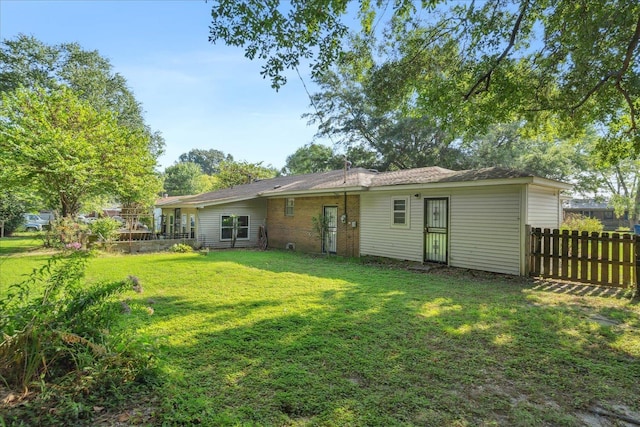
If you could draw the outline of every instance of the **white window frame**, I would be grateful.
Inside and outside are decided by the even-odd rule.
[[[294,216],[295,199],[293,198],[286,198],[285,201],[285,216]]]
[[[237,218],[243,217],[247,217],[247,226],[239,227],[238,226],[238,230],[243,229],[247,229],[247,237],[236,237],[236,241],[241,240],[246,240],[244,241],[250,240],[251,224],[249,215],[237,215],[236,214]],[[220,218],[220,241],[232,241],[233,239],[232,237],[228,238],[223,238],[223,229],[228,229],[233,227],[224,226],[224,219],[233,216],[230,214],[223,214]]]
[[[409,196],[392,196],[390,204],[390,223],[391,227],[396,228],[409,228],[410,222],[410,200]],[[404,223],[395,223],[395,214],[400,212],[404,213]],[[396,210],[396,201],[404,201],[404,210]]]

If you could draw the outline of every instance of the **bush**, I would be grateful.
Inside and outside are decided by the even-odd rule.
[[[85,286],[82,282],[89,253],[82,251],[69,251],[50,259],[46,265],[32,274],[26,281],[10,287],[7,297],[0,301],[0,381],[12,389],[39,391],[26,402],[1,410],[17,424],[23,421],[37,425],[67,424],[70,419],[91,418],[91,405],[110,398],[110,394],[119,393],[135,382],[150,376],[154,369],[153,349],[147,347],[129,331],[118,327],[125,303],[115,300],[116,296],[130,289],[142,289],[136,278],[131,276],[122,281]]]
[[[80,223],[69,217],[63,217],[51,222],[50,224],[50,228],[45,235],[44,242],[46,247],[63,248],[68,244],[77,243],[86,244],[89,231],[88,225]]]
[[[117,240],[119,236],[120,222],[111,218],[100,218],[89,225],[89,228],[92,234],[97,236],[98,240],[101,242],[109,243]]]
[[[170,250],[173,252],[180,253],[188,253],[193,252],[193,248],[190,245],[182,243],[178,243],[180,244],[175,244],[171,246]]]
[[[597,232],[599,233],[603,231],[604,227],[600,220],[593,218],[586,217],[582,215],[578,214],[566,214],[564,221],[560,227],[560,230],[577,231]]]

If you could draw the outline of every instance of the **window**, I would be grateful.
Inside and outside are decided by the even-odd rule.
[[[605,220],[609,220],[613,219],[613,212],[611,211],[604,211],[604,213],[603,217]]]
[[[408,226],[408,196],[403,198],[392,198],[392,226]]]
[[[285,199],[285,216],[293,216],[294,214],[294,198],[289,198]]]
[[[243,239],[249,240],[249,216],[223,215],[221,219],[221,240],[233,240],[234,228],[236,233],[236,239],[242,240]]]

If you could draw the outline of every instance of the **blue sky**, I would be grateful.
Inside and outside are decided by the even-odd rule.
[[[166,141],[166,153],[160,159],[161,170],[173,164],[180,155],[194,148],[207,149],[214,148],[233,155],[234,159],[271,165],[279,169],[285,164],[286,157],[312,140],[316,128],[308,126],[301,115],[310,111],[308,96],[296,74],[292,74],[286,86],[277,92],[259,74],[261,64],[245,58],[242,50],[208,42],[211,6],[202,0],[162,1],[96,1],[0,0],[0,39],[13,38],[20,33],[31,35],[48,44],[77,41],[85,50],[97,50],[112,63],[115,71],[123,75],[146,112],[145,119],[152,129],[161,131]],[[306,84],[312,87],[309,76],[303,74]]]

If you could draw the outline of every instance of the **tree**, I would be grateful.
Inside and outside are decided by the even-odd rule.
[[[107,110],[97,110],[85,100],[80,99],[71,89],[62,86],[55,90],[21,88],[3,93],[0,109],[0,182],[4,188],[15,188],[28,189],[41,196],[47,205],[58,208],[62,216],[72,216],[78,213],[83,203],[93,197],[112,196],[122,200],[149,200],[158,190],[158,181],[154,171],[155,158],[149,149],[149,139],[143,129],[127,127],[119,124],[115,113]]]
[[[219,164],[223,161],[233,161],[233,157],[229,154],[225,155],[222,151],[214,149],[205,150],[203,149],[191,149],[188,153],[184,153],[179,156],[179,162],[189,162],[194,163],[200,166],[203,173],[207,175],[213,175],[219,172]]]
[[[27,210],[27,204],[22,198],[11,192],[3,192],[0,196],[0,222],[2,222],[3,231],[4,235],[11,235],[24,221],[23,215]]]
[[[20,35],[13,39],[5,39],[0,46],[0,93],[10,92],[20,87],[32,88],[39,87],[54,91],[62,86],[69,87],[81,99],[88,102],[95,110],[106,110],[116,113],[118,125],[130,128],[136,132],[143,132],[146,137],[150,151],[156,158],[162,154],[164,147],[164,141],[160,133],[152,130],[145,124],[142,106],[135,98],[124,77],[114,72],[111,63],[96,51],[83,50],[77,43],[65,43],[57,45],[46,45],[32,36]]]
[[[515,122],[509,124],[492,126],[486,134],[477,137],[462,145],[468,167],[473,168],[481,168],[495,166],[520,170],[529,172],[538,176],[561,181],[571,181],[575,180],[580,170],[585,167],[581,153],[585,145],[580,141],[549,139],[533,135],[526,136],[521,133],[522,124]]]
[[[220,171],[217,175],[216,190],[250,183],[260,179],[265,179],[272,178],[278,175],[278,171],[274,168],[270,166],[264,166],[260,163],[251,163],[244,161],[240,162],[230,161],[224,161],[220,163]]]
[[[455,139],[447,132],[439,128],[439,122],[434,118],[423,114],[411,105],[397,105],[391,110],[377,108],[374,97],[368,95],[366,89],[367,82],[350,67],[339,67],[339,71],[326,73],[319,81],[321,91],[312,96],[314,112],[306,115],[312,124],[318,124],[318,137],[327,137],[335,141],[340,146],[346,149],[349,160],[354,162],[359,155],[370,153],[366,163],[375,163],[369,166],[380,170],[403,169],[436,165],[456,169],[464,166],[459,148],[454,145]]]
[[[632,140],[635,153],[640,152],[640,109],[636,100],[640,98],[640,3],[635,0],[616,0],[575,2],[570,0],[498,0],[486,2],[467,2],[432,0],[419,3],[403,0],[391,3],[359,0],[353,8],[348,0],[320,0],[308,2],[263,2],[256,0],[220,0],[213,3],[210,40],[243,47],[248,58],[265,60],[262,73],[277,88],[286,82],[285,70],[298,68],[302,61],[311,63],[312,76],[317,79],[338,62],[361,61],[344,49],[349,11],[357,10],[361,26],[355,30],[366,40],[381,36],[387,42],[385,48],[368,56],[375,59],[361,71],[370,77],[378,99],[393,104],[397,98],[411,99],[425,111],[432,111],[441,129],[450,122],[453,130],[464,131],[469,124],[475,133],[492,124],[523,120],[533,126],[543,126],[548,118],[558,118],[566,133],[575,135],[593,123],[607,127],[611,120],[625,124],[624,130]]]
[[[297,175],[310,173],[323,172],[338,169],[343,166],[344,160],[340,159],[334,152],[332,148],[324,145],[316,144],[311,144],[300,148],[294,153],[287,157],[285,166],[282,169],[282,173],[288,175]]]
[[[198,164],[189,162],[181,162],[166,168],[164,174],[164,189],[169,196],[186,195],[191,195],[198,194],[207,190],[206,183],[202,178],[203,176],[202,170]]]

